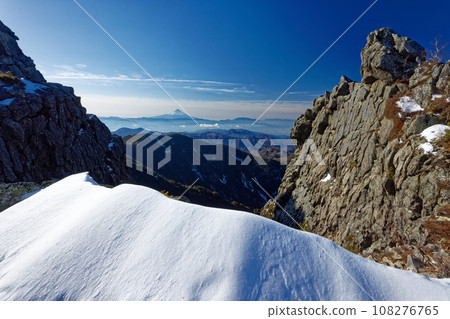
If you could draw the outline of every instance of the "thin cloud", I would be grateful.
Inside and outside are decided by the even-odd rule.
[[[286,93],[289,95],[315,95],[313,96],[321,94],[321,92],[309,91],[294,91]]]
[[[46,77],[50,79],[60,79],[68,80],[66,79],[79,80],[92,80],[115,81],[121,81],[144,82],[148,82],[150,83],[155,82],[151,79],[144,78],[138,77],[131,77],[127,75],[121,74],[112,76],[100,74],[96,74],[87,72],[59,72],[52,74],[47,74]],[[179,79],[154,78],[158,82],[181,83],[187,83],[207,85],[235,85],[236,83],[223,82],[206,80]]]
[[[201,122],[200,127],[214,127],[216,128],[220,126],[218,123],[212,124],[206,124],[202,123]]]
[[[230,89],[222,88],[202,87],[185,86],[182,88],[187,89],[199,91],[205,91],[219,93],[244,93],[251,94],[255,93],[255,91],[247,90],[244,88],[234,88]]]
[[[114,81],[147,81],[147,79],[133,78],[126,75],[122,75],[110,76],[99,74],[95,74],[87,72],[66,72],[62,71],[54,74],[46,74],[46,77],[50,79],[57,79],[61,80],[62,79],[67,80],[65,79],[80,80],[93,80]]]
[[[160,78],[156,78],[157,81],[164,82],[172,82],[189,83],[193,83],[204,84],[209,85],[207,84],[216,85],[239,85],[238,83],[226,82],[215,81],[205,80],[198,80],[178,79],[174,79]]]
[[[72,72],[77,70],[78,69],[77,65],[58,64],[55,64],[51,66],[54,68],[61,69],[63,70],[70,71]]]
[[[121,81],[140,82],[147,83],[151,83],[155,82],[151,79],[138,76],[131,76],[123,74],[113,75],[96,74],[96,73],[87,72],[81,69],[87,68],[87,65],[81,64],[77,64],[73,65],[52,65],[53,68],[57,69],[52,73],[50,72],[45,74],[45,78],[57,80],[91,80],[108,82]],[[156,81],[161,82],[173,83],[196,84],[210,86],[223,86],[240,85],[237,83],[207,80],[185,79],[154,78]]]

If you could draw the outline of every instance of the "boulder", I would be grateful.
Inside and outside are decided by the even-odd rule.
[[[426,54],[424,48],[416,42],[406,37],[397,35],[392,29],[387,28],[383,28],[370,33],[367,39],[367,43],[361,53],[361,57],[362,63],[361,67],[362,83],[372,84],[377,80],[381,80],[389,84],[394,82],[395,80],[409,77],[417,65],[424,60]]]

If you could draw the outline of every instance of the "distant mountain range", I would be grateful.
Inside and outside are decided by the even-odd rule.
[[[185,189],[184,185],[190,185],[198,178],[200,178],[193,188],[195,192],[202,191],[200,195],[189,193],[185,195],[191,202],[209,206],[238,209],[251,211],[262,207],[268,200],[267,194],[256,183],[253,179],[257,180],[271,195],[275,195],[284,173],[285,167],[275,160],[266,159],[267,165],[259,165],[254,159],[247,165],[241,164],[249,154],[238,149],[233,152],[237,165],[229,165],[228,160],[231,147],[223,145],[223,160],[215,160],[207,161],[202,157],[200,165],[193,165],[193,138],[176,133],[168,135],[172,138],[166,143],[166,147],[170,147],[172,155],[169,163],[157,170],[154,176],[149,175],[144,172],[140,172],[134,168],[129,171],[137,184],[150,187],[164,192],[168,191],[169,195],[179,196]],[[165,148],[155,150],[153,162],[158,163],[165,157]],[[211,145],[202,147],[202,154],[215,154],[215,147]],[[125,141],[132,136],[126,136]],[[203,191],[197,187],[204,187]]]
[[[263,138],[270,139],[290,139],[289,134],[285,135],[277,135],[269,134],[242,129],[218,129],[210,128],[208,129],[203,129],[191,132],[178,131],[168,132],[162,132],[168,134],[178,133],[195,138],[202,138],[225,139],[243,139],[245,138],[250,140]],[[141,131],[145,129],[141,127],[135,128],[123,127],[111,132],[114,134],[123,137],[140,133]],[[155,132],[156,130],[147,129],[150,132]]]
[[[246,139],[253,145],[256,145],[260,139],[266,140],[263,145],[259,148],[259,152],[263,158],[279,160],[282,155],[279,146],[271,145],[271,140],[276,139],[290,139],[290,136],[277,135],[273,135],[240,129],[221,130],[221,129],[209,129],[192,132],[173,132],[167,133],[167,135],[176,134],[181,134],[196,139],[222,139],[224,145],[230,145],[230,140],[234,140],[236,143],[236,148],[245,152],[249,152],[248,149],[241,140]],[[111,133],[123,138],[141,133],[145,129],[141,128],[132,129],[128,128],[121,128]],[[288,146],[286,156],[291,156],[295,150],[295,146]],[[153,133],[153,131],[148,131],[148,133]]]
[[[267,134],[278,135],[282,135],[286,136],[290,134],[290,129],[293,125],[295,119],[262,119],[258,121],[252,126],[256,119],[241,117],[233,119],[217,120],[204,119],[194,117],[194,120],[182,111],[178,109],[170,113],[152,117],[129,118],[115,117],[100,117],[101,121],[106,124],[111,131],[115,131],[122,128],[132,128],[130,129],[144,128],[152,131],[156,131],[164,133],[175,132],[194,132],[206,129],[219,129],[223,130],[238,129],[243,129],[251,131],[263,132]]]

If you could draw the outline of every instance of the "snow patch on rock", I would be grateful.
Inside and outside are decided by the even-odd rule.
[[[418,147],[418,149],[422,149],[423,150],[425,154],[431,154],[435,155],[437,153],[432,151],[434,151],[434,148],[432,144],[428,142],[421,144]]]
[[[10,98],[8,99],[7,99],[0,101],[0,105],[7,106],[11,104],[11,103],[14,99],[15,98]]]
[[[439,99],[443,97],[441,94],[433,94],[432,97],[432,101],[433,101],[437,99]]]
[[[330,180],[331,180],[331,175],[328,173],[324,178],[319,181],[322,182],[326,182]]]
[[[438,152],[434,152],[434,148],[432,144],[430,143],[434,140],[438,139],[445,135],[446,130],[450,130],[450,126],[445,125],[441,124],[437,124],[427,128],[423,131],[422,130],[421,136],[425,138],[428,142],[421,144],[416,148],[423,150],[425,154],[431,154],[436,155],[437,153]]]
[[[445,125],[441,124],[437,124],[427,128],[423,131],[422,130],[421,136],[425,137],[428,142],[430,142],[436,139],[438,139],[444,136],[445,135],[447,130],[450,130],[450,126]]]
[[[399,101],[396,102],[397,106],[401,109],[402,112],[407,113],[411,113],[421,111],[425,110],[415,101],[415,100],[408,96],[402,96]]]
[[[34,94],[36,94],[36,91],[45,89],[47,86],[41,84],[35,83],[25,79],[21,79],[21,80],[25,85],[25,93]]]

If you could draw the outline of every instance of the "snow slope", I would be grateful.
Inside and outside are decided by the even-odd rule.
[[[319,236],[295,230],[261,217],[243,212],[209,208],[176,201],[148,188],[126,184],[110,189],[99,186],[86,174],[77,174],[60,181],[12,207],[0,214],[0,300],[268,300],[368,300],[372,297],[377,300],[439,300],[450,299],[450,283],[446,280],[429,279],[411,272],[398,270],[372,262],[350,253],[332,242]]]

